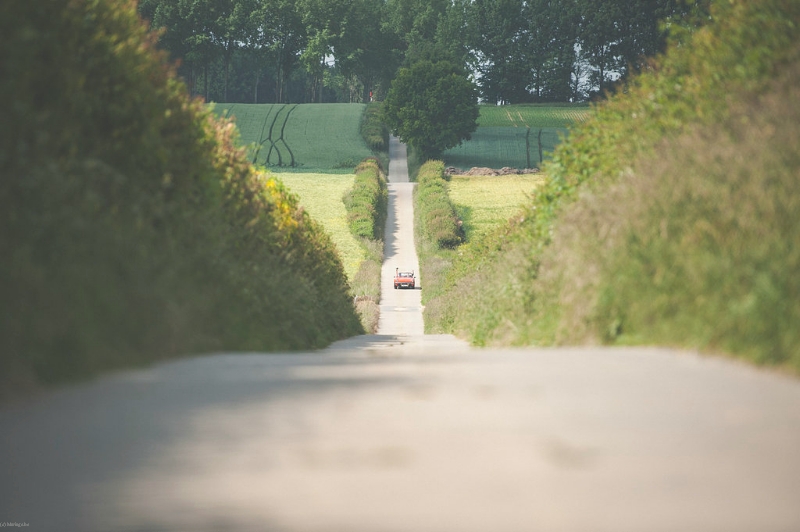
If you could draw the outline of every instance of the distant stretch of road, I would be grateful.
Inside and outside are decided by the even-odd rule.
[[[409,183],[406,149],[396,138],[390,138],[389,196],[389,206],[385,236],[385,257],[382,271],[379,334],[401,336],[405,338],[415,338],[424,334],[420,289],[424,281],[419,275],[419,266],[414,239],[413,193],[415,183]],[[401,271],[415,271],[417,278],[417,290],[394,290],[392,282],[397,269]]]
[[[109,376],[0,409],[0,523],[28,524],[27,530],[99,532],[204,531],[351,532],[795,532],[800,530],[800,381],[724,359],[654,348],[473,349],[451,336],[422,335],[421,290],[392,290],[394,268],[419,270],[413,244],[411,193],[402,146],[393,140],[386,262],[384,266],[379,335],[351,338],[320,352],[300,354],[233,353],[191,358]]]

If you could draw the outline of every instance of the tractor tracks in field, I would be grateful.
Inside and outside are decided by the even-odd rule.
[[[264,119],[252,160],[253,164],[261,163],[267,166],[290,167],[299,166],[294,154],[285,137],[286,126],[293,111],[297,108],[298,104],[273,104]],[[260,157],[263,150],[268,147],[266,156]],[[228,111],[228,115],[232,112],[234,105]]]

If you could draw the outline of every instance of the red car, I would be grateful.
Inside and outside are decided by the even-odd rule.
[[[409,272],[402,272],[398,270],[396,273],[394,280],[394,289],[403,288],[408,288],[415,289],[415,279],[413,271]]]

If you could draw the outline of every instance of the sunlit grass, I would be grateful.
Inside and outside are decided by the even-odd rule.
[[[469,242],[484,236],[518,212],[527,198],[544,180],[542,174],[527,174],[525,175],[491,176],[453,176],[449,184],[449,195],[456,207],[459,217],[463,222],[467,240]]]
[[[347,214],[342,200],[343,194],[353,186],[355,176],[351,174],[274,173],[282,181],[290,191],[298,196],[300,203],[313,218],[323,225],[325,229],[330,235],[340,255],[348,279],[352,281],[365,255],[363,248],[349,230],[347,222]]]

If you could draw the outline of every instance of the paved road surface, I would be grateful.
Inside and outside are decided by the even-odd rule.
[[[724,360],[659,349],[617,349],[471,350],[450,336],[421,336],[419,291],[385,291],[380,335],[349,339],[319,353],[279,355],[225,354],[177,361],[138,371],[122,373],[0,410],[0,522],[28,523],[30,531],[162,531],[485,532],[489,531],[686,532],[794,532],[800,530],[800,381]],[[417,266],[412,247],[408,247],[408,199],[412,184],[392,183],[395,216],[390,221],[387,269]]]
[[[389,207],[385,237],[385,258],[382,270],[381,297],[380,308],[381,312],[378,329],[379,334],[400,336],[407,340],[424,334],[420,290],[423,281],[419,275],[419,266],[414,242],[413,193],[415,183],[409,183],[405,146],[395,138],[390,138]],[[413,270],[417,275],[417,290],[393,289],[393,280],[396,269],[403,271]]]

